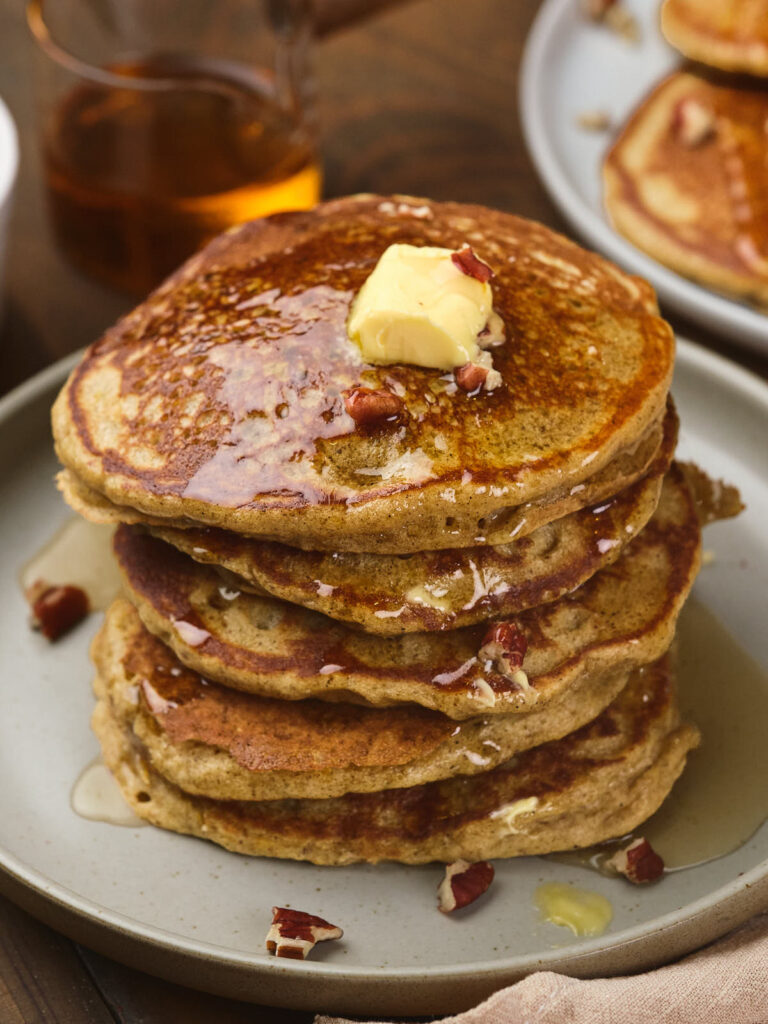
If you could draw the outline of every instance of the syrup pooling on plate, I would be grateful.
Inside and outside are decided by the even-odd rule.
[[[135,815],[123,797],[113,776],[101,758],[99,756],[83,770],[74,785],[71,794],[71,807],[76,814],[87,819],[127,827],[136,828],[145,826],[147,822]]]
[[[666,870],[687,868],[729,854],[751,839],[768,816],[768,746],[765,742],[765,724],[768,719],[768,674],[742,649],[714,615],[696,599],[690,599],[683,610],[678,627],[678,685],[682,715],[702,730],[702,745],[690,753],[686,769],[660,810],[637,830],[664,859]],[[554,859],[613,874],[604,864],[626,840],[550,856]]]
[[[22,568],[19,574],[19,580],[23,592],[27,593],[30,587],[41,580],[50,585],[76,586],[87,594],[91,610],[104,611],[120,592],[122,586],[119,574],[112,555],[112,538],[114,531],[112,527],[90,523],[79,517],[71,517]]]

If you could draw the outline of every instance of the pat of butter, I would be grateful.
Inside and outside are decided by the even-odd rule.
[[[491,286],[462,272],[451,260],[453,250],[436,247],[419,247],[406,244],[393,244],[385,251],[353,302],[347,326],[350,339],[359,346],[366,361],[377,364],[406,363],[446,370],[478,360],[481,355],[478,336],[488,323],[493,311]]]

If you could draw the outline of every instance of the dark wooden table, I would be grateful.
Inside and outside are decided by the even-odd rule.
[[[525,36],[538,6],[537,0],[416,0],[326,39],[317,51],[328,197],[358,191],[400,192],[484,203],[525,214],[562,230],[566,228],[538,181],[522,140],[517,104],[517,75]],[[22,164],[7,262],[6,321],[0,346],[0,390],[6,391],[37,370],[90,341],[132,303],[82,277],[62,260],[52,245],[43,202],[34,118],[33,53],[23,20],[22,0],[0,0],[0,91],[15,116],[21,133]],[[195,1024],[265,1021],[287,1024],[310,1022],[312,1014],[255,1007],[183,989],[116,964],[50,931],[7,901],[0,899],[0,1024],[86,1023],[159,1024],[180,1020]],[[672,317],[679,332],[717,350],[768,378],[768,360]]]

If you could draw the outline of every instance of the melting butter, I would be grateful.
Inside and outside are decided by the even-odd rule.
[[[350,339],[359,346],[365,360],[375,364],[406,363],[448,370],[469,362],[484,362],[477,337],[486,327],[493,314],[491,286],[462,272],[451,260],[453,251],[447,248],[394,244],[387,248],[353,302],[347,327]]]
[[[567,927],[577,936],[600,936],[611,922],[613,915],[612,905],[606,897],[596,892],[563,883],[549,882],[538,886],[534,895],[535,902],[544,920],[562,927]]]

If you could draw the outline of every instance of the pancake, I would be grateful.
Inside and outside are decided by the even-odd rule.
[[[478,524],[484,532],[473,539],[475,543],[496,545],[525,536],[542,526],[574,511],[613,496],[642,477],[661,455],[670,431],[677,425],[674,413],[669,402],[664,417],[654,422],[634,445],[623,451],[601,470],[578,485],[563,485],[554,492],[518,507],[507,508],[483,518]],[[88,486],[68,469],[58,473],[57,481],[66,501],[74,511],[93,522],[103,524],[129,523],[174,530],[202,528],[190,520],[178,520],[152,516],[129,507],[116,505]],[[449,546],[455,540],[460,540],[454,520],[450,519],[443,525],[439,543]],[[380,537],[371,537],[370,547],[387,553],[392,546]],[[299,543],[293,550],[312,549]],[[437,540],[433,538],[428,550],[434,550]],[[347,551],[346,540],[342,537],[340,542]],[[245,536],[221,530],[231,536]],[[220,529],[214,526],[201,529]]]
[[[418,633],[384,638],[359,632],[317,613],[275,599],[234,591],[214,568],[197,563],[161,541],[124,525],[115,532],[114,548],[126,591],[148,629],[163,640],[186,666],[227,686],[282,699],[363,700],[378,707],[411,701],[457,719],[509,712],[525,712],[559,697],[577,681],[588,686],[605,674],[628,670],[658,658],[671,643],[676,618],[695,577],[699,565],[700,535],[697,513],[680,470],[673,466],[666,478],[659,505],[651,521],[614,564],[597,573],[576,590],[555,602],[521,612],[515,619],[529,645],[523,666],[529,682],[514,681],[478,657],[487,624],[437,633]]]
[[[687,752],[699,742],[696,729],[680,723],[666,660],[636,672],[618,698],[593,722],[561,740],[529,750],[490,772],[407,788],[317,800],[219,801],[186,794],[155,771],[106,701],[99,701],[92,721],[106,760],[129,804],[139,816],[160,827],[203,837],[239,853],[306,860],[321,864],[347,864],[359,861],[393,860],[409,863],[482,859],[544,853],[584,846],[629,833],[657,809],[682,770]]]
[[[280,214],[235,228],[212,242],[90,348],[69,378],[53,409],[53,428],[58,456],[77,480],[113,503],[155,517],[214,526],[314,550],[350,550],[398,553],[477,544],[486,520],[555,494],[566,494],[633,447],[663,414],[675,347],[670,327],[659,318],[651,286],[540,225],[483,207],[403,198],[359,196],[331,201],[308,212]],[[494,268],[494,306],[504,321],[507,341],[492,354],[503,384],[473,397],[457,388],[453,374],[407,365],[369,366],[346,337],[350,303],[387,245],[396,242],[459,248],[467,242]],[[394,391],[404,402],[403,416],[378,428],[358,428],[344,407],[343,390],[360,385]]]
[[[150,532],[200,562],[220,566],[238,576],[237,587],[271,595],[357,625],[369,633],[384,635],[457,628],[491,618],[508,616],[555,599],[575,589],[599,569],[613,563],[630,540],[644,527],[657,506],[663,478],[671,463],[677,435],[675,416],[669,415],[664,444],[648,475],[616,496],[560,518],[508,544],[395,556],[341,552],[308,552],[277,543],[247,538],[214,528],[196,529],[150,528]]]
[[[438,713],[415,706],[380,708],[315,701],[286,702],[243,693],[204,680],[176,660],[167,647],[145,630],[134,608],[121,599],[112,605],[91,650],[98,674],[94,686],[97,697],[109,705],[110,712],[130,733],[155,771],[188,793],[222,799],[263,800],[290,798],[325,798],[349,793],[408,787],[451,776],[487,771],[521,751],[562,736],[596,717],[627,683],[627,673],[606,674],[594,686],[573,686],[563,697],[525,715],[479,717],[458,723]]]
[[[758,76],[768,76],[768,0],[665,0],[661,10],[661,27],[666,39],[686,56],[702,63],[728,71],[743,72]]]
[[[639,248],[672,269],[708,287],[764,306],[768,305],[768,190],[765,172],[768,148],[765,126],[768,116],[768,89],[756,84],[735,86],[680,71],[665,79],[636,109],[609,152],[604,165],[605,204],[616,228]],[[697,135],[686,136],[680,126],[684,110],[697,112],[703,126]]]

